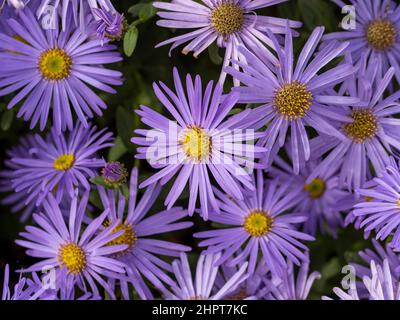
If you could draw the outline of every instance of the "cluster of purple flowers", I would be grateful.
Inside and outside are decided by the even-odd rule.
[[[364,230],[366,238],[373,238],[375,249],[359,252],[364,264],[351,265],[358,278],[347,288],[332,290],[341,299],[375,299],[400,300],[400,188],[400,130],[400,96],[400,6],[391,0],[350,0],[357,10],[356,29],[324,35],[324,27],[316,27],[297,56],[293,49],[301,22],[258,15],[256,11],[288,0],[178,0],[155,2],[161,28],[191,29],[157,45],[173,44],[171,49],[184,45],[182,52],[198,55],[215,42],[225,53],[219,80],[204,85],[200,76],[181,78],[176,68],[172,71],[174,89],[161,82],[153,84],[154,93],[166,112],[161,113],[149,106],[141,106],[135,111],[148,129],[136,128],[131,141],[137,146],[136,159],[148,162],[155,173],[141,180],[137,167],[129,172],[122,162],[105,162],[100,153],[113,145],[113,135],[105,129],[99,130],[89,121],[107,107],[98,92],[115,93],[114,86],[123,85],[122,73],[105,66],[123,60],[114,42],[123,37],[126,25],[124,16],[118,13],[109,0],[47,0],[37,1],[9,0],[0,17],[0,59],[8,62],[0,64],[0,95],[9,97],[8,108],[18,108],[17,116],[47,132],[22,137],[19,144],[10,150],[0,175],[0,190],[6,194],[1,201],[15,212],[22,212],[21,221],[32,218],[16,242],[37,262],[17,270],[21,275],[13,291],[9,287],[9,266],[5,270],[2,299],[151,299],[160,295],[165,299],[307,299],[314,281],[322,275],[310,271],[309,243],[322,232],[337,238],[341,229],[350,224]],[[210,229],[191,233],[201,251],[193,278],[190,265],[192,248],[163,235],[191,228],[194,224],[190,219],[195,213],[209,223]],[[157,213],[150,212],[162,193],[164,209]],[[50,20],[44,19],[49,5],[57,12]],[[334,0],[341,7],[346,2]],[[378,241],[388,241],[385,247]]]

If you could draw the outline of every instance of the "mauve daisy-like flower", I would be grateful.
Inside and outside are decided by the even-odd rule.
[[[35,197],[29,201],[29,193],[25,191],[15,192],[10,182],[14,176],[14,172],[25,167],[12,161],[13,158],[26,158],[30,157],[35,158],[35,155],[30,154],[30,150],[38,146],[33,135],[29,135],[20,139],[18,145],[13,147],[6,151],[6,159],[3,164],[4,169],[0,171],[0,192],[7,194],[2,198],[1,203],[3,205],[9,206],[12,213],[21,213],[20,219],[22,223],[28,219],[35,210],[37,197]]]
[[[38,226],[27,226],[26,231],[19,234],[25,240],[16,240],[17,244],[28,249],[26,253],[30,256],[41,259],[41,261],[22,271],[30,272],[41,271],[45,267],[47,271],[51,266],[58,273],[65,269],[72,281],[77,280],[77,286],[84,288],[88,286],[95,296],[100,295],[96,282],[105,289],[111,298],[115,298],[114,292],[106,280],[110,278],[120,278],[125,276],[125,264],[110,256],[128,248],[127,244],[114,244],[113,241],[123,234],[124,230],[114,231],[120,222],[116,221],[102,228],[109,214],[108,208],[97,218],[92,221],[87,227],[81,228],[87,207],[89,194],[85,193],[79,202],[77,195],[71,200],[68,222],[65,221],[59,206],[53,196],[49,195],[43,203],[43,212],[32,216]]]
[[[127,170],[123,164],[117,161],[113,161],[105,164],[104,168],[101,171],[103,180],[106,185],[111,188],[118,188],[122,186],[122,185],[126,183],[128,175],[128,171]]]
[[[309,176],[321,160],[317,161],[311,160],[306,163],[301,167],[299,175],[293,177],[292,167],[284,160],[280,157],[276,157],[273,166],[269,172],[273,176],[285,181],[290,181],[293,189],[301,190],[298,196],[302,199],[299,203],[293,210],[296,212],[307,214],[308,218],[303,224],[302,229],[304,232],[315,236],[318,231],[322,233],[329,233],[336,237],[338,229],[344,226],[342,213],[351,210],[354,203],[354,198],[352,194],[342,189],[339,184],[338,168],[331,166],[310,182],[307,182]]]
[[[221,264],[228,260],[236,253],[235,257],[227,263],[231,265],[241,264],[245,261],[249,261],[248,273],[253,274],[259,260],[259,256],[273,275],[278,276],[287,268],[286,258],[298,265],[309,260],[306,253],[308,249],[301,241],[309,241],[315,239],[311,236],[296,230],[297,225],[307,220],[306,214],[295,213],[291,210],[302,200],[299,196],[301,190],[291,188],[290,182],[284,183],[278,179],[270,180],[264,180],[262,171],[258,170],[254,182],[256,190],[248,195],[241,201],[237,201],[218,190],[215,191],[218,198],[218,204],[221,209],[220,213],[213,212],[210,216],[210,220],[225,226],[218,229],[196,233],[193,237],[205,239],[198,244],[202,247],[208,247],[205,253],[212,253],[223,252],[222,256],[215,263]]]
[[[110,85],[122,85],[122,74],[118,71],[107,69],[103,65],[120,61],[123,59],[114,46],[107,44],[102,45],[100,39],[93,39],[79,29],[69,24],[65,31],[61,31],[57,28],[49,30],[43,30],[29,8],[25,8],[16,19],[11,18],[7,22],[15,32],[15,37],[0,32],[0,58],[8,64],[0,64],[0,97],[14,92],[15,95],[8,104],[8,108],[12,108],[21,103],[17,117],[23,117],[25,121],[31,120],[31,129],[39,123],[40,130],[44,129],[52,112],[52,122],[59,134],[63,130],[73,130],[73,112],[84,125],[88,126],[87,117],[92,118],[94,114],[102,115],[102,109],[106,109],[106,103],[94,92],[92,88],[109,93],[117,92]],[[93,22],[86,20],[88,25]]]
[[[2,9],[2,8],[5,4],[6,3],[10,6],[18,10],[19,10],[25,7],[27,1],[29,0],[3,0],[3,3],[1,7],[0,8],[0,13]]]
[[[163,27],[181,29],[195,29],[195,30],[162,42],[157,47],[172,43],[171,50],[183,44],[188,43],[181,51],[185,54],[193,52],[196,57],[214,42],[220,47],[225,49],[224,67],[230,64],[231,59],[239,60],[244,62],[245,58],[238,50],[239,45],[245,45],[248,49],[261,48],[272,58],[274,57],[264,45],[274,48],[274,44],[267,33],[267,29],[274,34],[284,34],[287,22],[291,28],[301,27],[302,23],[278,18],[256,15],[255,10],[288,1],[286,0],[202,0],[201,3],[190,0],[174,0],[170,2],[154,2],[154,6],[159,9],[158,14],[161,18],[156,24]],[[224,82],[226,74],[223,70],[219,81]]]
[[[98,131],[96,127],[86,128],[82,125],[78,125],[72,132],[67,132],[61,135],[57,135],[57,130],[53,129],[45,139],[37,134],[32,138],[34,145],[30,146],[22,157],[19,153],[9,161],[16,167],[12,174],[12,186],[16,193],[22,193],[21,197],[28,192],[29,195],[24,203],[30,203],[33,199],[39,205],[45,197],[50,194],[54,194],[59,203],[65,195],[71,198],[74,196],[74,189],[78,187],[88,190],[90,189],[90,184],[87,179],[96,176],[96,170],[102,168],[106,163],[95,154],[100,150],[112,146],[112,134],[105,131],[105,129]]]
[[[268,289],[265,284],[265,280],[269,275],[269,271],[266,267],[264,263],[260,263],[253,274],[249,274],[246,280],[242,282],[239,286],[228,295],[223,298],[226,300],[260,300],[264,299]],[[229,265],[229,260],[225,263],[219,267],[219,271],[216,278],[214,288],[214,292],[219,291],[240,269],[240,265]]]
[[[33,300],[44,299],[49,297],[38,278],[32,279],[21,277],[19,278],[18,283],[14,287],[12,291],[9,286],[9,281],[10,269],[8,263],[5,267],[3,284],[1,300]]]
[[[156,201],[161,189],[159,184],[151,185],[144,193],[139,202],[135,201],[137,197],[138,169],[134,168],[131,173],[128,202],[121,193],[99,187],[99,194],[104,207],[110,210],[105,225],[114,224],[115,221],[119,222],[113,230],[115,231],[124,230],[124,234],[113,240],[112,244],[127,245],[126,249],[115,256],[116,259],[126,264],[128,277],[119,281],[123,297],[128,300],[130,298],[128,286],[130,282],[142,299],[153,299],[153,296],[143,277],[159,289],[165,288],[162,282],[172,285],[174,281],[166,274],[172,271],[171,265],[161,259],[160,256],[169,257],[178,257],[181,252],[190,251],[191,248],[168,241],[152,238],[157,235],[191,227],[193,222],[178,221],[187,215],[187,211],[177,207],[162,211],[153,215],[147,216],[149,211]]]
[[[373,259],[377,264],[382,265],[384,260],[387,260],[393,277],[398,280],[400,280],[400,255],[394,252],[388,243],[384,246],[374,239],[372,239],[373,249],[365,249],[364,251],[360,251],[358,254],[363,261],[364,262],[369,265]],[[351,265],[355,267],[356,271],[356,275],[361,278],[366,275],[370,275],[370,269],[362,264],[358,263],[351,263]]]
[[[339,166],[339,186],[344,186],[350,191],[363,187],[367,180],[375,174],[379,174],[389,163],[390,156],[400,150],[400,134],[399,130],[400,120],[393,117],[400,112],[400,105],[398,100],[400,96],[400,90],[389,96],[383,95],[390,84],[395,72],[393,68],[389,69],[382,80],[377,76],[377,63],[367,64],[365,58],[357,64],[358,70],[357,74],[345,81],[338,94],[341,95],[347,93],[352,97],[359,97],[361,101],[357,106],[350,103],[346,107],[336,108],[337,120],[331,122],[335,129],[342,131],[342,137],[331,137],[323,135],[313,139],[313,157],[317,158],[323,155],[327,155],[310,176],[309,181],[333,166]],[[346,120],[338,120],[343,117]]]
[[[190,193],[188,211],[191,216],[194,212],[197,199],[200,199],[202,218],[207,219],[210,209],[219,211],[210,180],[215,179],[216,183],[233,197],[239,200],[243,200],[243,185],[248,189],[254,189],[248,170],[256,167],[255,159],[261,158],[265,152],[264,148],[255,146],[250,143],[262,135],[252,130],[251,123],[256,120],[250,108],[231,116],[229,114],[239,98],[237,92],[222,96],[222,88],[218,83],[214,89],[212,80],[208,84],[203,94],[200,75],[193,81],[189,74],[186,78],[186,93],[179,77],[178,70],[174,69],[174,81],[176,93],[172,92],[164,83],[154,84],[154,90],[157,97],[172,116],[171,120],[148,107],[142,105],[137,112],[141,117],[142,122],[150,126],[153,130],[138,130],[134,132],[141,136],[132,138],[133,143],[143,146],[138,148],[136,158],[147,159],[153,167],[160,170],[140,185],[141,188],[158,181],[163,185],[176,176],[174,183],[165,201],[166,208],[171,208],[189,183]]]
[[[396,251],[400,251],[400,221],[399,217],[400,213],[400,169],[396,162],[392,157],[391,162],[383,171],[379,172],[379,176],[373,179],[373,184],[368,188],[357,189],[356,192],[360,197],[360,201],[354,206],[354,210],[351,214],[360,220],[359,226],[364,229],[367,234],[372,231],[376,232],[376,240],[384,240],[390,237],[389,246]]]
[[[356,11],[354,28],[344,31],[336,32],[325,35],[323,39],[328,43],[333,40],[348,41],[350,44],[347,50],[352,56],[356,63],[363,55],[367,55],[368,62],[377,64],[377,71],[382,78],[390,67],[394,67],[397,80],[400,82],[400,6],[391,0],[375,0],[371,1],[359,0],[351,0],[347,3],[354,6]],[[342,8],[346,5],[345,1],[337,0],[331,0]]]
[[[174,286],[171,287],[171,291],[165,289],[163,292],[164,298],[168,300],[220,300],[225,299],[234,294],[237,288],[246,280],[248,276],[246,273],[248,262],[243,263],[236,273],[231,276],[219,290],[213,290],[219,269],[215,264],[221,254],[206,254],[202,253],[198,259],[197,264],[195,278],[192,277],[191,270],[187,256],[185,254],[181,254],[180,260],[175,260],[172,265],[177,282]]]
[[[266,281],[266,285],[268,292],[266,295],[266,300],[307,300],[310,291],[316,279],[320,279],[321,275],[320,273],[315,271],[309,274],[309,263],[302,263],[296,272],[292,262],[288,260],[288,267],[285,273],[279,278],[273,278]]]
[[[341,116],[331,111],[332,105],[342,106],[354,102],[359,102],[356,98],[333,95],[328,91],[353,74],[356,69],[350,64],[342,64],[324,71],[320,71],[334,59],[340,56],[348,44],[344,43],[333,42],[316,53],[316,50],[324,31],[324,27],[318,27],[312,33],[295,62],[293,51],[292,35],[288,30],[285,40],[285,48],[281,49],[275,36],[271,34],[271,38],[277,48],[277,63],[270,59],[266,51],[262,48],[253,49],[254,53],[244,48],[240,49],[247,62],[233,61],[234,65],[240,66],[244,71],[240,72],[230,66],[225,69],[244,85],[233,89],[241,94],[239,101],[245,103],[259,103],[264,104],[253,111],[259,115],[258,128],[267,125],[265,138],[258,141],[270,151],[265,160],[268,164],[273,160],[277,151],[285,144],[289,129],[291,133],[290,142],[294,173],[299,174],[300,164],[310,158],[310,146],[306,126],[314,128],[318,133],[323,133],[341,138],[344,135],[330,124],[332,119],[336,119]]]
[[[362,282],[363,286],[362,290],[368,292],[365,298],[361,296],[361,295],[354,284],[348,289],[346,291],[340,288],[336,287],[332,291],[338,296],[340,300],[400,300],[400,284],[398,280],[394,280],[392,276],[392,272],[389,265],[388,260],[385,259],[382,265],[377,264],[373,259],[370,264],[370,276],[363,276]],[[332,300],[328,297],[321,297],[325,300]]]
[[[115,11],[116,12],[110,12],[106,10],[98,9],[93,9],[93,13],[96,20],[96,32],[98,36],[103,42],[107,39],[111,41],[118,41],[122,38],[126,24],[124,16]]]
[[[97,295],[86,290],[89,288],[80,287],[78,286],[79,280],[77,277],[70,277],[69,273],[67,268],[62,268],[56,275],[55,283],[48,281],[48,285],[50,288],[46,291],[54,298],[51,300],[59,300],[63,301],[68,300],[102,300],[101,296],[97,294]],[[44,279],[45,275],[42,279],[42,282],[46,282],[47,279]]]
[[[107,12],[114,13],[116,11],[110,0],[84,0],[86,1],[78,0],[40,0],[42,1],[37,1],[39,5],[36,10],[37,19],[49,19],[48,15],[56,13],[61,17],[63,30],[67,29],[69,24],[77,26],[86,31],[87,27],[85,24],[85,19],[90,13],[94,16],[96,20],[100,20],[101,18],[95,15],[94,11],[97,9]],[[69,20],[72,15],[73,21]]]

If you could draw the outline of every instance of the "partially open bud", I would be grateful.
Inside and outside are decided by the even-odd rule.
[[[127,24],[123,14],[119,14],[118,12],[110,12],[105,10],[99,9],[93,9],[93,12],[96,19],[96,31],[99,38],[103,41],[107,38],[113,41],[119,41],[123,36],[127,28]]]
[[[102,170],[102,176],[104,180],[105,183],[110,187],[117,188],[126,183],[128,172],[124,165],[117,161],[113,162],[108,162]]]

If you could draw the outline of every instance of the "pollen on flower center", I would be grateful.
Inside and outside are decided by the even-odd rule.
[[[304,186],[304,190],[308,192],[310,197],[310,198],[315,199],[321,198],[325,192],[326,188],[326,184],[325,181],[320,178],[317,178],[308,184]]]
[[[378,50],[386,50],[392,47],[396,41],[397,35],[397,31],[395,25],[391,21],[385,20],[375,20],[368,25],[366,33],[367,38],[368,42],[372,45],[372,47]]]
[[[129,224],[119,223],[111,232],[115,233],[122,230],[125,232],[119,236],[106,244],[110,246],[113,245],[128,245],[128,248],[123,251],[122,251],[117,254],[124,254],[132,249],[134,245],[137,240],[136,232],[134,230],[133,225]],[[104,227],[108,227],[111,223],[109,220],[104,223]]]
[[[54,162],[54,168],[57,170],[61,171],[65,171],[71,168],[73,165],[75,161],[75,157],[74,154],[64,154],[55,159]]]
[[[230,35],[234,33],[239,31],[242,27],[244,22],[244,13],[243,9],[240,5],[233,3],[225,3],[218,6],[212,11],[211,16],[211,21],[212,25],[218,33],[224,36]]]
[[[362,143],[366,140],[371,138],[375,136],[378,130],[378,121],[375,115],[369,110],[355,110],[350,116],[354,121],[350,123],[346,123],[343,128],[346,135],[356,143]]]
[[[41,73],[44,78],[51,80],[61,80],[67,78],[70,74],[71,69],[72,61],[71,57],[63,50],[54,48],[46,51],[41,54],[39,58],[38,66]]]
[[[86,266],[87,263],[85,251],[81,247],[74,243],[69,243],[60,247],[57,258],[59,262],[66,266],[68,270],[68,273],[77,274],[81,273]]]
[[[272,218],[268,216],[268,215],[265,211],[259,210],[255,210],[251,212],[250,212],[246,218],[245,217],[244,226],[245,230],[252,236],[257,237],[263,236],[264,235],[271,231],[272,227],[272,222],[273,222]]]
[[[308,90],[306,85],[302,84],[298,81],[291,82],[293,83],[283,85],[280,89],[277,90],[275,95],[273,107],[279,114],[287,119],[293,120],[297,119],[301,119],[310,109],[312,104],[313,98],[312,93]]]
[[[212,140],[205,130],[195,126],[187,128],[183,133],[183,137],[181,141],[181,144],[185,153],[187,157],[195,161],[199,162],[205,159],[210,155],[212,144]]]

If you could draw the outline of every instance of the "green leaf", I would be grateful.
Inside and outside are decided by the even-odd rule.
[[[121,137],[119,135],[115,140],[114,146],[109,149],[108,157],[108,161],[110,162],[119,160],[128,150],[127,149],[123,142]]]
[[[219,65],[223,62],[223,58],[219,55],[219,49],[216,43],[213,43],[208,47],[208,51],[210,59],[214,64]]]
[[[96,185],[99,185],[104,187],[109,188],[105,181],[104,182],[104,178],[101,176],[97,176],[95,177],[90,179],[90,182]]]
[[[126,56],[130,57],[133,53],[136,47],[138,36],[138,29],[134,26],[133,26],[129,28],[124,37],[123,46],[124,52]]]
[[[95,177],[90,179],[90,182],[96,185],[103,186],[104,188],[114,190],[119,189],[119,187],[117,186],[115,187],[111,185],[107,184],[102,176],[97,176]]]
[[[139,17],[140,21],[143,22],[148,20],[153,17],[156,13],[156,9],[153,7],[152,3],[141,3],[134,5],[128,9],[128,12],[134,17]]]
[[[89,198],[90,203],[100,210],[103,209],[103,205],[100,197],[97,191],[98,190],[93,189],[90,191]]]
[[[147,4],[144,3],[138,3],[140,4],[136,4],[132,6],[128,9],[128,13],[129,13],[134,17],[138,17],[139,15],[140,10]]]
[[[328,262],[324,265],[321,271],[322,276],[326,279],[328,279],[340,274],[341,268],[341,266],[338,258],[336,257],[334,257]]]
[[[14,118],[14,112],[13,110],[9,110],[4,112],[1,118],[0,126],[3,131],[7,131],[11,126],[13,122]]]
[[[128,201],[129,197],[129,187],[125,184],[121,186],[121,191],[124,196]]]
[[[143,21],[143,22],[148,20],[154,16],[155,16],[156,12],[155,8],[153,7],[152,3],[145,3],[139,10],[138,15],[140,20]]]

